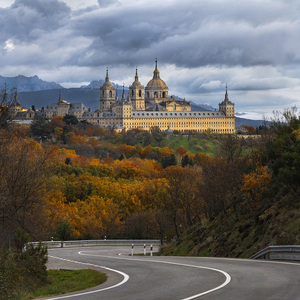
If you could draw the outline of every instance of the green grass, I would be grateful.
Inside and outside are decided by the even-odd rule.
[[[98,272],[94,270],[86,269],[80,270],[48,270],[48,277],[49,283],[44,286],[39,288],[32,293],[27,295],[20,298],[25,300],[30,299],[46,296],[50,296],[68,293],[89,288],[100,284],[106,281],[106,275]]]
[[[218,149],[219,141],[212,136],[208,137],[182,136],[169,136],[164,139],[161,143],[161,147],[168,147],[175,150],[180,147],[184,147],[188,152],[190,152],[194,154],[199,152],[200,153],[205,153],[210,155],[214,155],[217,153]],[[154,141],[151,146],[157,146]]]

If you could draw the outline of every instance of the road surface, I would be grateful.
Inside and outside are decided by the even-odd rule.
[[[92,247],[53,249],[49,251],[49,268],[75,269],[90,268],[106,273],[108,277],[107,282],[91,289],[70,294],[57,296],[45,299],[84,299],[122,299],[126,300],[145,299],[149,300],[182,299],[188,300],[193,299],[213,299],[264,300],[273,299],[300,300],[300,264],[294,263],[268,262],[253,260],[189,257],[137,256],[130,256],[132,247],[107,247]],[[133,251],[143,253],[143,247],[135,247]]]

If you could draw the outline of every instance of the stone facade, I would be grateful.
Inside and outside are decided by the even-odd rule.
[[[136,69],[135,79],[130,87],[127,98],[123,89],[122,99],[119,99],[114,87],[110,82],[107,69],[104,85],[100,88],[100,102],[99,109],[95,111],[91,111],[85,107],[82,103],[70,103],[64,100],[59,96],[58,102],[50,105],[45,112],[45,116],[50,119],[55,116],[64,116],[68,114],[76,116],[80,120],[84,120],[96,125],[114,129],[118,131],[127,130],[138,128],[144,130],[149,130],[153,127],[158,127],[164,131],[168,129],[184,132],[194,131],[199,132],[230,133],[235,133],[235,105],[229,99],[226,85],[225,99],[219,104],[219,111],[191,111],[191,103],[185,100],[181,101],[176,100],[168,95],[169,90],[166,84],[160,77],[160,73],[158,69],[156,60],[152,79],[150,80],[145,88],[139,81],[138,72]]]

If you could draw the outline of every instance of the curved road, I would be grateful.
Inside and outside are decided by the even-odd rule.
[[[131,247],[107,247],[75,248],[69,248],[49,250],[49,268],[75,269],[92,268],[107,274],[108,278],[107,282],[95,288],[70,294],[47,298],[48,299],[147,299],[186,299],[234,299],[244,300],[275,299],[300,300],[300,264],[294,263],[266,262],[262,261],[234,259],[187,257],[168,257],[130,256]],[[143,252],[143,247],[135,247],[134,252]]]

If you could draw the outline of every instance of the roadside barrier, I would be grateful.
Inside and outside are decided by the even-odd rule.
[[[275,260],[281,260],[296,261],[300,261],[300,245],[285,245],[283,246],[269,246],[250,257],[250,259]]]
[[[109,240],[105,239],[103,240],[86,240],[64,241],[41,241],[42,245],[48,247],[48,249],[56,248],[77,247],[103,246],[132,246],[132,251],[134,245],[137,246],[144,246],[144,248],[146,244],[150,244],[156,246],[160,246],[161,244],[160,240]],[[38,242],[32,242],[29,244],[37,245],[40,243]]]

